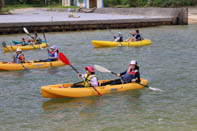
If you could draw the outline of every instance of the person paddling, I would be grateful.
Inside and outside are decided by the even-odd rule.
[[[57,61],[58,59],[58,55],[59,51],[55,45],[54,45],[49,48],[52,50],[48,50],[49,58],[48,56],[48,61]]]
[[[13,57],[13,63],[25,63],[25,57],[23,53],[22,55],[22,50],[19,48],[17,48],[16,53]]]
[[[44,60],[35,61],[38,62],[44,62],[57,61],[58,59],[58,55],[59,51],[55,45],[54,45],[49,48],[51,49],[48,49],[48,59]]]
[[[139,31],[140,30],[135,30],[135,32],[134,33],[130,32],[129,31],[130,37],[126,40],[124,41],[126,42],[130,42],[139,41],[143,40],[143,39],[140,34]]]
[[[114,36],[114,41],[119,42],[123,42],[123,37],[121,31],[120,33],[119,31],[117,36]]]
[[[86,70],[86,74],[84,74],[78,73],[79,78],[82,78],[83,80],[83,84],[82,85],[77,83],[78,84],[74,84],[70,87],[73,88],[78,88],[87,87],[94,86],[92,87],[98,86],[98,80],[95,73],[94,68],[92,66],[88,66],[84,68]]]
[[[21,44],[23,46],[29,45],[30,44],[26,42],[24,37],[23,39],[22,37]]]
[[[140,83],[140,77],[139,66],[138,66],[136,61],[135,60],[131,60],[133,61],[130,61],[129,68],[125,71],[116,75],[119,77],[120,77],[122,78],[113,80],[103,83],[100,84],[101,86],[110,85],[122,84],[134,82]]]
[[[34,32],[34,36],[32,41],[35,45],[43,43],[42,42],[42,40],[38,37],[38,33],[36,32]]]
[[[140,34],[139,31],[140,30],[136,30],[134,35],[133,35],[135,39],[135,41],[141,41],[143,39]]]
[[[131,31],[129,33],[130,37],[129,38],[124,41],[126,42],[131,42],[136,41],[135,38],[135,33]]]

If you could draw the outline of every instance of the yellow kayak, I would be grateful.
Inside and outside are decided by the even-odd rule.
[[[4,62],[0,62],[0,71],[13,71],[20,70],[24,70],[24,67],[28,69],[44,68],[55,67],[62,66],[66,65],[59,60],[58,61],[44,62],[39,62],[39,60],[37,61],[29,61],[25,63],[20,64],[16,63]]]
[[[17,48],[20,48],[22,51],[27,50],[31,50],[35,49],[46,48],[47,46],[47,44],[45,43],[41,43],[43,44],[34,45],[30,45],[22,46],[18,45],[8,46],[4,47],[6,46],[2,46],[2,48],[4,51],[5,52],[16,51]]]
[[[68,88],[74,83],[68,83],[64,84],[50,85],[41,87],[41,93],[43,97],[48,98],[59,98],[74,97],[72,98],[79,97],[85,97],[98,95],[96,91],[91,87],[79,88]],[[140,84],[136,83],[131,83],[115,85],[111,85],[101,86],[95,87],[102,95],[105,94],[117,92],[119,92],[136,89],[143,88],[145,87],[143,86],[147,86],[148,82],[147,80],[142,78]],[[98,82],[103,82],[110,81],[108,80],[103,80]]]
[[[108,41],[104,41],[92,40],[92,43],[94,47],[113,47],[124,46],[128,46],[132,47],[139,46],[151,45],[152,43],[152,41],[148,39],[145,39],[141,41],[131,42],[120,42]]]

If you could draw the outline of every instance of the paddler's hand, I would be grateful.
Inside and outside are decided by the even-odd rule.
[[[130,81],[135,82],[136,82],[136,79],[133,79]]]
[[[117,76],[120,77],[121,76],[118,72]]]
[[[80,73],[78,73],[78,77],[80,77],[81,79],[82,75],[81,73]]]

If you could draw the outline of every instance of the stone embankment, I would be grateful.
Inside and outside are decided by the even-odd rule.
[[[109,8],[95,9],[93,13],[72,12],[68,12],[65,10],[60,11],[56,10],[36,9],[29,8],[27,9],[21,9],[12,11],[12,15],[0,15],[0,34],[23,33],[23,27],[27,27],[30,32],[38,31],[36,32],[48,32],[65,31],[88,30],[101,29],[114,28],[135,28],[152,26],[167,25],[188,25],[188,8]]]

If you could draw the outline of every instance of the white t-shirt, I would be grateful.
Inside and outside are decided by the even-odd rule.
[[[94,76],[93,76],[90,81],[92,87],[93,86],[98,86],[98,81],[96,77]],[[82,77],[85,81],[85,74],[82,74]]]

